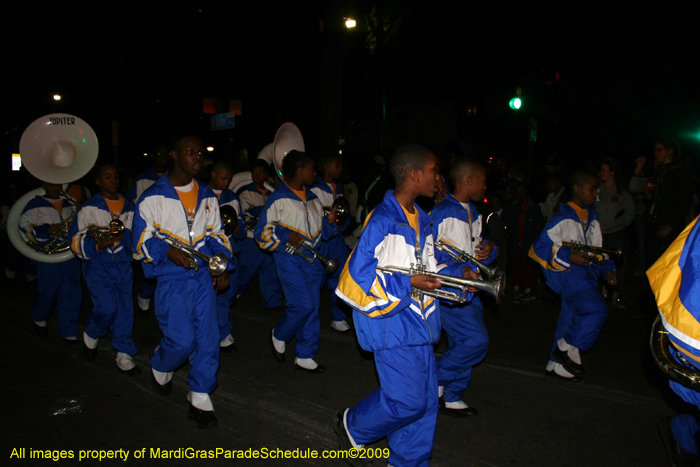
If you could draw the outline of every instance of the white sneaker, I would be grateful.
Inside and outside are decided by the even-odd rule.
[[[11,271],[10,269],[6,268],[5,271],[6,277],[9,279],[13,279],[16,275],[16,271]]]
[[[28,284],[29,283],[37,279],[37,276],[31,274],[27,274],[25,278],[25,280]]]
[[[137,294],[137,298],[138,306],[139,308],[144,311],[148,311],[150,307],[150,298],[143,298],[138,295]]]
[[[332,321],[331,324],[331,328],[339,332],[346,332],[350,330],[351,329],[349,324],[344,320],[340,321]]]

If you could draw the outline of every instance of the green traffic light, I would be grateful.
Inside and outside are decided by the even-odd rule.
[[[522,105],[522,101],[519,97],[515,97],[511,99],[509,103],[510,108],[516,110],[520,109]]]

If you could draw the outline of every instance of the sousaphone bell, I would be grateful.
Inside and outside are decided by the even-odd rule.
[[[32,175],[44,182],[55,184],[70,183],[86,175],[95,164],[99,149],[98,141],[94,131],[85,121],[73,115],[56,113],[44,116],[31,123],[24,132],[20,141],[20,152],[22,163]],[[51,263],[58,263],[66,261],[75,257],[70,249],[58,253],[46,254],[28,245],[26,237],[19,230],[20,219],[25,206],[36,196],[45,194],[44,188],[38,188],[25,194],[16,201],[9,214],[7,225],[8,236],[14,247],[23,255],[38,262]]]

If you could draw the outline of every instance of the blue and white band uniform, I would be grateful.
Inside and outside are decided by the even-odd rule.
[[[217,197],[207,185],[198,182],[197,204],[191,223],[175,188],[170,182],[167,175],[163,175],[156,183],[146,190],[136,207],[133,230],[135,259],[142,261],[145,275],[158,278],[156,293],[156,317],[164,336],[150,363],[155,372],[172,375],[173,371],[189,359],[191,366],[188,377],[191,392],[209,394],[217,385],[216,373],[219,365],[219,333],[216,312],[216,292],[212,284],[212,278],[204,261],[198,258],[199,270],[185,269],[168,259],[169,242],[152,237],[154,233],[179,240],[185,244],[209,256],[224,253],[229,259],[230,268],[234,267],[229,240],[223,232]],[[212,409],[204,407],[197,407],[206,410]]]
[[[246,237],[241,242],[241,252],[239,256],[240,276],[240,284],[239,293],[243,293],[249,288],[256,276],[259,276],[259,286],[265,308],[273,308],[281,306],[283,294],[274,259],[271,253],[262,251],[255,242],[253,229],[246,229]],[[245,222],[253,222],[253,219],[259,219],[267,201],[270,192],[265,195],[256,187],[254,183],[250,183],[239,190],[238,193]]]
[[[448,266],[441,252],[435,249],[431,218],[415,204],[418,215],[419,240],[391,189],[367,218],[362,234],[343,271],[336,294],[353,308],[354,325],[360,345],[364,350],[373,352],[381,386],[346,412],[346,425],[355,443],[362,445],[387,436],[391,450],[388,462],[394,466],[427,466],[431,456],[436,424],[438,403],[436,366],[432,345],[440,339],[440,301],[424,294],[422,298],[412,295],[411,277],[405,274],[381,272],[378,267],[397,266],[406,268],[420,264],[425,265],[428,271],[461,277],[462,266]]]
[[[700,280],[700,217],[696,217],[679,235],[660,258],[647,270],[647,276],[655,296],[662,323],[670,341],[669,352],[679,364],[687,367],[689,373],[700,373]],[[700,425],[696,416],[687,413],[673,416],[671,422],[673,437],[683,452],[696,457],[700,457],[700,451],[698,445],[700,438]],[[690,388],[670,379],[670,388],[686,402],[700,409],[700,392],[695,388]],[[685,361],[681,363],[679,352]]]
[[[283,317],[274,327],[274,338],[288,343],[295,335],[297,339],[294,349],[295,356],[300,359],[315,359],[320,339],[320,321],[318,312],[321,285],[325,277],[325,268],[318,260],[311,264],[307,262],[298,255],[289,253],[284,249],[291,232],[295,232],[301,236],[306,244],[313,248],[317,247],[322,238],[329,238],[337,233],[336,225],[331,225],[323,215],[323,207],[319,199],[310,190],[306,189],[306,200],[302,201],[285,183],[269,196],[264,210],[259,217],[254,233],[257,243],[263,250],[272,252],[286,300],[287,307]]]
[[[339,234],[326,241],[322,241],[319,245],[318,251],[323,256],[330,259],[338,259],[339,265],[332,275],[327,275],[324,282],[331,292],[331,306],[332,320],[335,322],[343,322],[346,318],[346,313],[339,307],[340,303],[337,296],[334,292],[337,287],[341,272],[349,255],[349,250],[342,233],[349,224],[349,218],[344,224],[338,227]],[[311,190],[319,199],[324,207],[331,207],[336,198],[343,196],[339,183],[335,182],[335,195],[332,187],[320,176],[311,188]]]
[[[221,345],[226,346],[225,344],[229,339],[233,342],[231,335],[233,327],[229,315],[230,309],[234,302],[239,291],[240,283],[239,264],[238,257],[241,252],[241,247],[239,243],[243,241],[246,237],[246,225],[241,215],[241,205],[238,196],[232,191],[228,189],[212,191],[219,196],[220,207],[230,206],[235,210],[239,232],[229,236],[232,253],[233,268],[229,270],[229,287],[223,291],[217,292],[217,314]]]
[[[102,193],[98,193],[83,204],[72,225],[69,235],[72,240],[71,247],[75,255],[83,260],[82,267],[88,290],[93,303],[93,309],[84,326],[84,332],[95,341],[112,331],[112,346],[119,352],[133,356],[139,351],[132,338],[134,320],[133,297],[133,281],[132,226],[135,206],[129,199],[125,199],[121,213],[111,213]],[[97,250],[97,242],[89,230],[90,226],[107,227],[113,219],[119,219],[124,227],[123,237],[118,243],[103,250]]]
[[[602,247],[602,233],[594,206],[585,206],[588,213],[585,225],[581,222],[575,209],[568,204],[560,204],[559,210],[547,223],[542,233],[536,238],[528,255],[540,265],[549,287],[562,296],[562,306],[556,328],[550,356],[551,361],[561,363],[553,354],[559,340],[564,338],[566,343],[584,352],[590,349],[597,339],[609,313],[608,307],[597,288],[599,281],[604,278],[607,272],[616,270],[613,261],[608,261],[603,265],[593,263],[579,266],[570,262],[571,250],[562,242],[577,242],[587,245]]]
[[[441,324],[448,337],[448,349],[437,361],[438,383],[443,389],[443,396],[446,403],[461,401],[462,391],[469,386],[473,367],[484,359],[487,352],[489,339],[487,330],[483,320],[483,306],[479,294],[474,294],[468,302],[461,304],[444,300],[441,303]],[[476,258],[475,247],[482,242],[482,228],[483,218],[472,202],[461,203],[451,194],[447,194],[446,199],[433,209],[430,214],[433,220],[433,231],[435,239],[465,252]],[[497,258],[497,251],[495,247],[489,257],[483,261],[486,265],[492,263]],[[446,255],[448,264],[463,264]],[[478,272],[478,268],[473,263],[466,263],[470,268]]]
[[[82,292],[80,282],[80,262],[76,257],[66,261],[54,264],[32,261],[36,265],[39,293],[31,308],[31,317],[35,323],[45,322],[56,306],[58,310],[57,318],[60,338],[75,338],[79,332],[78,322],[82,298]],[[19,225],[20,231],[26,235],[28,239],[43,247],[47,245],[52,237],[48,232],[51,225],[59,223],[68,218],[76,209],[74,204],[67,200],[63,200],[60,214],[51,202],[57,203],[62,200],[50,200],[41,196],[37,196],[27,203],[21,216]],[[68,239],[65,246],[69,246],[70,240]]]

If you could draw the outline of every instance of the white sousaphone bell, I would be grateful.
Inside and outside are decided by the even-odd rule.
[[[69,183],[81,178],[91,170],[97,159],[99,147],[96,135],[92,128],[80,118],[67,114],[51,114],[42,117],[30,124],[23,134],[20,141],[20,152],[22,163],[32,175],[44,182],[55,184]],[[14,247],[23,255],[38,262],[51,263],[59,263],[75,257],[70,249],[59,253],[45,254],[29,246],[26,239],[19,229],[19,221],[25,206],[36,196],[45,194],[44,188],[38,188],[27,193],[17,200],[9,213],[7,225],[8,236]]]

